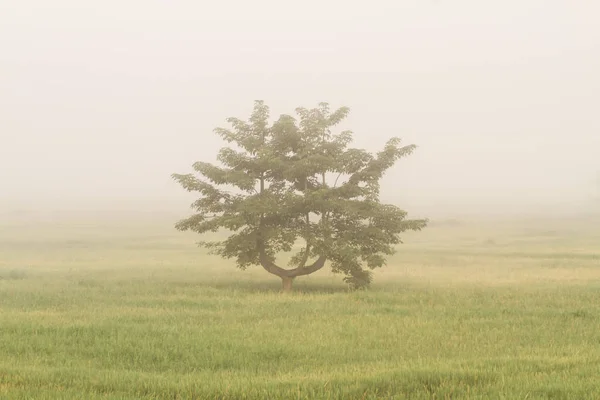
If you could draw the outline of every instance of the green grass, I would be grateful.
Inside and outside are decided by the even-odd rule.
[[[339,277],[326,272],[295,281],[296,293],[280,295],[278,281],[259,269],[235,271],[233,264],[205,254],[194,246],[195,237],[171,231],[170,223],[96,222],[85,225],[67,221],[60,225],[7,225],[0,230],[0,399],[434,399],[598,399],[600,393],[600,227],[580,221],[531,221],[520,224],[493,222],[435,225],[420,233],[407,235],[399,253],[389,260],[389,266],[377,273],[375,283],[369,291],[348,292]]]

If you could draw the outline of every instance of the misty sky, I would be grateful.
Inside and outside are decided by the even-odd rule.
[[[187,207],[190,197],[170,179],[171,172],[188,173],[194,160],[212,160],[222,143],[212,130],[230,116],[247,117],[256,98],[268,102],[274,117],[327,100],[333,107],[348,106],[353,110],[345,127],[355,131],[355,145],[377,151],[389,137],[397,135],[419,146],[417,153],[399,163],[386,177],[383,197],[420,214],[437,209],[455,210],[536,208],[583,204],[594,194],[594,183],[600,166],[600,1],[532,0],[495,1],[437,0],[325,1],[243,0],[212,2],[173,0],[109,0],[96,2],[76,0],[2,0],[0,4],[0,203],[32,207],[130,207],[133,203],[155,208]]]

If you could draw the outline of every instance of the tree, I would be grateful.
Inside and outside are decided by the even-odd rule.
[[[367,287],[372,279],[371,270],[385,265],[385,257],[394,253],[396,244],[402,243],[398,234],[408,230],[420,230],[426,226],[427,220],[406,220],[406,212],[393,205],[379,202],[380,178],[399,158],[412,154],[416,145],[401,146],[400,138],[391,138],[382,150],[374,155],[364,150],[348,147],[352,139],[350,130],[335,134],[330,130],[345,119],[350,110],[344,106],[332,112],[326,102],[313,109],[296,108],[297,118],[283,114],[273,124],[269,124],[269,108],[261,101],[256,101],[249,122],[229,117],[230,129],[218,128],[214,131],[233,147],[225,147],[220,150],[217,158],[221,165],[198,161],[192,166],[200,178],[193,174],[172,174],[173,178],[186,190],[200,193],[201,197],[193,203],[194,214],[176,224],[177,229],[201,234],[223,230],[231,232],[226,240],[199,242],[213,253],[225,258],[235,258],[237,266],[242,269],[259,264],[268,272],[281,278],[284,291],[291,290],[293,279],[319,271],[328,261],[333,272],[345,274],[344,280],[353,288]],[[292,255],[287,269],[276,264],[276,254],[283,252],[291,252],[299,240],[303,246]]]

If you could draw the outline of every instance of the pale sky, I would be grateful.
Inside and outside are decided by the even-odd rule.
[[[424,214],[445,210],[514,210],[584,204],[593,195],[600,159],[600,1],[526,0],[487,1],[447,0],[300,1],[268,0],[241,1],[127,0],[86,1],[78,0],[1,0],[0,5],[0,204],[17,204],[21,207],[126,208],[133,204],[159,209],[188,206],[190,197],[170,179],[171,172],[188,173],[194,160],[212,160],[222,143],[212,130],[230,116],[247,118],[255,98],[267,101],[274,116],[326,101],[333,107],[348,106],[353,110],[345,127],[355,131],[355,145],[377,151],[391,135],[420,146],[414,156],[400,161],[386,177],[382,196],[412,212]]]

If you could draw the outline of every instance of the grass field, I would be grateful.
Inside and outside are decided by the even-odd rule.
[[[434,224],[423,232],[406,235],[405,242],[368,291],[348,293],[340,277],[324,272],[296,281],[294,294],[279,294],[280,281],[258,268],[243,272],[234,269],[233,263],[208,256],[194,246],[196,237],[173,231],[171,221],[67,221],[41,224],[0,223],[0,399],[406,399],[600,399],[600,225],[591,222],[573,221],[470,222]]]

